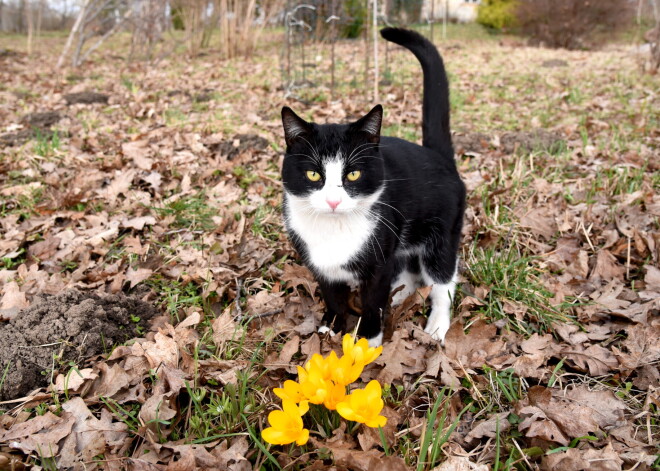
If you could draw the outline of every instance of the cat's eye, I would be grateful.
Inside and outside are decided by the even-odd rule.
[[[361,175],[361,171],[353,171],[349,173],[348,172],[347,179],[352,182],[357,180],[359,179]]]
[[[315,182],[319,181],[321,177],[321,176],[318,172],[314,171],[307,171],[306,174],[307,177],[310,181]]]

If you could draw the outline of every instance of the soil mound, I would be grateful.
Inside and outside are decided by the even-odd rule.
[[[229,160],[231,160],[242,153],[248,151],[262,151],[269,147],[269,141],[255,134],[237,134],[230,140],[224,140],[218,143],[208,145],[211,151],[227,158]]]
[[[97,103],[108,104],[109,96],[101,93],[94,92],[88,91],[83,92],[75,93],[63,95],[67,105],[80,104],[92,104]]]
[[[148,320],[158,313],[153,306],[136,298],[117,295],[103,297],[93,294],[70,290],[54,296],[47,296],[38,299],[10,322],[0,326],[0,401],[21,397],[36,388],[47,386],[51,377],[51,371],[65,365],[68,370],[71,361],[78,364],[85,359],[104,352],[109,352],[114,345],[139,336],[138,330],[146,328]]]
[[[556,132],[540,129],[529,132],[506,132],[499,137],[500,142],[497,146],[508,155],[517,151],[517,150],[522,152],[543,151],[553,152],[565,145],[565,142],[562,135]],[[484,152],[493,147],[493,137],[482,133],[468,133],[463,135],[459,134],[452,137],[455,150],[460,155],[473,152]]]

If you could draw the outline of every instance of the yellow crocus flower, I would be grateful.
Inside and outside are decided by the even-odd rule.
[[[299,403],[305,399],[302,389],[299,383],[291,380],[286,380],[283,385],[283,388],[274,388],[273,391],[279,398],[283,400],[287,399],[291,400],[296,403]]]
[[[286,398],[283,402],[283,410],[276,410],[271,412],[268,417],[268,421],[271,426],[262,431],[262,437],[266,442],[276,445],[284,445],[296,442],[297,445],[304,445],[309,440],[309,430],[303,427],[302,415],[306,413],[308,409],[308,404],[305,400],[299,405]]]
[[[367,339],[363,338],[355,342],[354,338],[349,334],[346,334],[343,338],[342,346],[345,357],[346,356],[352,357],[355,361],[366,365],[374,361],[382,352],[383,346],[375,347],[369,347]]]
[[[346,394],[346,389],[344,385],[338,384],[332,384],[332,386],[328,389],[328,393],[323,403],[326,408],[330,410],[336,410],[337,404],[345,400]]]
[[[361,374],[364,368],[364,363],[356,360],[352,357],[348,355],[343,355],[337,362],[332,371],[332,375],[331,377],[334,383],[339,385],[346,386],[356,381]]]
[[[373,428],[381,427],[385,425],[387,421],[386,417],[379,415],[385,405],[382,399],[382,392],[380,384],[376,380],[372,380],[364,389],[360,389],[353,391],[350,395],[346,396],[345,400],[337,404],[336,410],[345,419],[361,423]]]
[[[312,368],[308,371],[298,365],[299,382],[303,397],[313,404],[322,404],[325,400],[329,393],[329,391],[332,387],[332,383],[324,379],[322,370],[316,368]]]

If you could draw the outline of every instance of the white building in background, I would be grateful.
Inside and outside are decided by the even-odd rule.
[[[478,6],[482,0],[424,0],[420,17],[424,20],[432,20],[439,21],[443,20],[446,14],[448,20],[463,23],[473,22],[477,19]]]

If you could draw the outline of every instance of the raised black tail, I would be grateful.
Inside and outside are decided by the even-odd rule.
[[[424,37],[416,32],[398,28],[385,28],[380,31],[382,37],[389,41],[400,45],[410,50],[417,58],[421,64],[423,71],[424,83],[423,106],[423,145],[453,159],[453,148],[451,140],[449,110],[450,111],[448,82],[442,58],[433,44]]]

